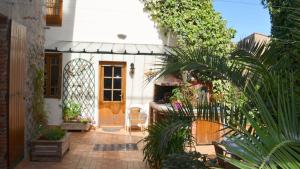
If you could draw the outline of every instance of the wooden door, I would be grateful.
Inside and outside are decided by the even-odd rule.
[[[24,99],[25,93],[24,95],[26,69],[25,65],[26,43],[26,28],[23,26],[16,23],[12,20],[11,27],[10,54],[9,75],[9,119],[8,124],[9,122],[8,143],[8,154],[9,152],[8,158],[9,168],[13,168],[19,161],[23,159],[24,153],[24,108],[25,110],[24,103]]]
[[[99,126],[103,127],[106,126],[124,126],[125,118],[126,93],[126,62],[100,62],[100,67],[99,80],[100,78],[99,86],[100,84],[99,99]]]

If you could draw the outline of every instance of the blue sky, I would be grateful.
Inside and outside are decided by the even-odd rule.
[[[236,36],[233,41],[238,41],[243,38],[255,32],[266,34],[266,35],[270,35],[270,19],[269,15],[268,10],[264,8],[261,4],[261,0],[214,0],[214,7],[216,11],[220,12],[222,16],[227,22],[227,27],[232,27],[237,31]]]

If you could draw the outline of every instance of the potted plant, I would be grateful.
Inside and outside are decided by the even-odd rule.
[[[183,103],[186,99],[190,101],[191,101],[192,104],[195,105],[197,101],[197,90],[194,88],[189,85],[191,84],[186,84],[184,85],[179,87],[172,90],[172,96],[170,98],[170,102],[171,102],[173,107],[177,109],[180,109],[182,106],[182,101]]]
[[[61,161],[63,157],[69,149],[70,145],[70,133],[65,132],[65,130],[64,130],[59,127],[53,127],[45,129],[34,139],[31,142],[30,157],[31,161]]]
[[[84,117],[81,114],[81,108],[79,104],[73,101],[68,101],[66,105],[63,108],[63,119],[64,121],[62,125],[62,128],[66,130],[72,130],[87,131],[90,129],[91,125],[91,119]]]
[[[183,95],[180,89],[181,88],[176,88],[172,90],[172,96],[170,97],[170,101],[173,107],[177,109],[180,109],[181,107],[181,100],[183,100]]]

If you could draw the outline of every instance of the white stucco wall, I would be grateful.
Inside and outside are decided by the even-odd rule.
[[[106,42],[121,43],[148,44],[164,44],[167,38],[156,29],[154,22],[150,19],[148,14],[144,12],[142,2],[139,0],[63,0],[63,22],[62,27],[48,27],[46,31],[46,45],[59,41],[65,40],[70,41]],[[89,60],[93,63],[95,71],[95,79],[96,85],[95,92],[96,96],[95,115],[96,125],[98,125],[98,113],[99,74],[99,61],[123,61],[127,63],[126,101],[126,105],[135,104],[146,104],[153,100],[153,83],[146,85],[144,73],[151,68],[154,68],[153,64],[158,60],[158,56],[109,55],[91,54],[63,54],[63,65],[65,65],[69,60],[80,57]],[[46,105],[46,109],[49,113],[48,123],[51,125],[59,125],[62,121],[61,100],[57,99],[45,99]],[[133,77],[129,76],[130,63],[135,63],[135,73]],[[125,34],[127,39],[119,39],[117,34]]]
[[[88,41],[97,42],[117,42],[128,43],[151,44],[161,44],[167,39],[164,35],[159,33],[155,26],[153,21],[149,17],[148,13],[144,12],[143,3],[139,0],[63,0],[63,22],[62,27],[51,27],[46,32],[46,44],[50,44],[58,40]],[[121,40],[116,36],[119,34],[124,34],[128,36],[125,40]]]

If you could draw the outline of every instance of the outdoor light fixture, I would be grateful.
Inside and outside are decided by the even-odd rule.
[[[134,63],[131,63],[130,66],[130,72],[129,72],[132,76],[134,74],[135,70]]]
[[[117,34],[117,37],[120,39],[125,40],[127,36],[126,34]]]

